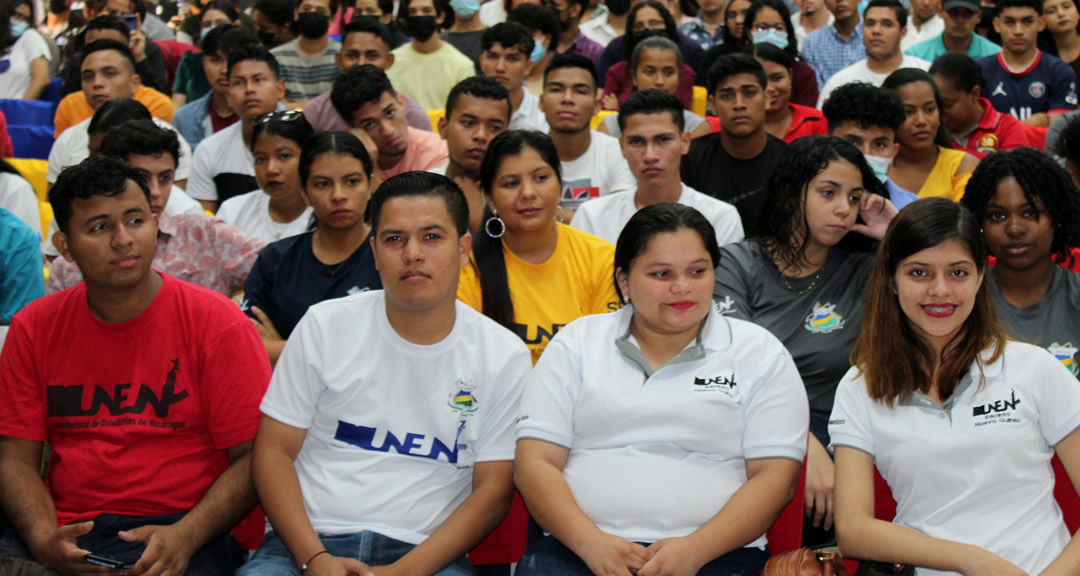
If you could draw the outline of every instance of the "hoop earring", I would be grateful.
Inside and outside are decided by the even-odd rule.
[[[493,215],[485,222],[484,229],[488,236],[495,239],[500,238],[504,235],[506,228],[504,223],[498,215],[493,213]],[[492,227],[493,223],[497,224],[497,232],[492,232]]]

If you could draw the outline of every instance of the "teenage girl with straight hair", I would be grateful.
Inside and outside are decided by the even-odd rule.
[[[969,575],[1076,574],[1080,569],[1080,544],[1071,539],[1053,494],[1055,481],[1050,462],[1056,452],[1076,487],[1080,474],[1080,388],[1068,370],[1038,347],[1008,340],[997,321],[986,273],[988,256],[978,221],[968,209],[942,197],[910,203],[893,221],[877,253],[868,284],[862,329],[851,358],[853,365],[839,385],[829,427],[836,458],[836,520],[838,543],[844,555],[873,561],[914,565],[919,568]],[[874,466],[887,481],[897,502],[897,514],[892,523],[874,518]]]

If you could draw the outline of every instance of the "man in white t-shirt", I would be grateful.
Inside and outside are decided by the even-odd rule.
[[[549,134],[557,149],[561,163],[563,191],[557,216],[562,222],[570,222],[574,211],[588,200],[620,191],[630,191],[636,189],[636,182],[622,153],[617,139],[590,129],[590,123],[597,106],[597,75],[592,61],[584,55],[565,53],[553,57],[545,72],[543,93],[540,99],[540,106],[550,126]]]
[[[240,121],[210,136],[201,142],[194,155],[193,170],[187,189],[188,194],[200,202],[207,211],[215,212],[220,203],[231,197],[258,189],[254,174],[254,161],[250,146],[254,120],[259,116],[276,110],[285,93],[285,83],[280,78],[278,63],[272,54],[259,45],[246,45],[233,51],[228,57],[229,102]]]
[[[867,58],[860,60],[831,76],[820,91],[817,109],[821,108],[833,90],[840,86],[854,82],[864,82],[880,87],[889,74],[901,68],[916,68],[928,71],[930,63],[918,58],[906,55],[901,50],[901,42],[907,32],[907,11],[898,0],[871,0],[863,15],[863,37]]]
[[[907,22],[907,32],[901,42],[901,50],[905,51],[909,48],[939,35],[945,30],[945,22],[939,14],[942,7],[942,0],[910,0],[910,10]]]
[[[296,573],[341,574],[410,574],[473,575],[465,555],[506,516],[512,496],[513,423],[531,362],[529,352],[518,337],[455,299],[460,268],[468,263],[471,241],[467,228],[468,209],[461,191],[443,175],[412,171],[389,179],[374,194],[368,207],[373,231],[372,246],[384,290],[366,292],[313,305],[292,333],[277,364],[274,377],[261,406],[263,414],[253,460],[253,477],[271,527],[254,557],[237,576]]]
[[[576,213],[571,225],[615,244],[623,227],[640,208],[666,202],[673,202],[691,206],[703,214],[714,227],[719,246],[742,240],[744,235],[740,216],[735,206],[698,192],[680,181],[681,157],[689,150],[690,136],[685,130],[683,108],[677,97],[656,88],[633,93],[620,108],[621,149],[637,182],[636,192],[614,194],[593,200],[582,205]]]
[[[535,45],[533,37],[525,27],[518,23],[500,23],[486,30],[481,39],[481,52],[480,67],[483,75],[493,78],[509,90],[513,112],[510,121],[510,129],[536,130],[547,132],[550,128],[539,106],[539,99],[525,88],[525,81],[534,66],[529,57]]]

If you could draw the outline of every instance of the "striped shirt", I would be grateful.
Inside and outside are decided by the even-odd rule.
[[[280,67],[280,78],[286,83],[286,99],[292,101],[308,100],[330,90],[338,70],[335,57],[340,51],[340,43],[330,39],[321,53],[313,57],[307,57],[301,54],[298,44],[299,39],[295,39],[271,50]]]

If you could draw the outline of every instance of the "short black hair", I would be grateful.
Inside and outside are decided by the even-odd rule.
[[[795,61],[786,49],[782,49],[768,42],[760,42],[758,43],[752,43],[745,48],[744,51],[756,58],[782,66],[791,72]]]
[[[888,8],[893,10],[897,19],[898,24],[901,29],[907,27],[908,11],[898,0],[870,0],[866,8],[863,12],[864,19],[866,11],[872,8]]]
[[[390,31],[387,27],[377,20],[372,18],[363,18],[361,19],[355,19],[344,28],[341,34],[340,44],[344,46],[349,35],[361,33],[371,33],[385,44],[388,52],[391,50],[392,40]]]
[[[498,43],[504,48],[516,47],[525,57],[529,57],[535,45],[535,41],[527,28],[516,22],[504,22],[496,25],[484,31],[481,38],[481,49],[485,52],[491,50],[494,44]]]
[[[509,91],[492,78],[484,76],[474,76],[461,81],[453,87],[448,96],[444,113],[449,121],[461,95],[468,95],[485,100],[504,101],[507,107],[507,123],[513,114]]]
[[[538,4],[522,4],[509,13],[506,22],[518,22],[531,32],[539,31],[550,37],[553,44],[558,41],[560,30],[557,12],[552,8]]]
[[[350,67],[338,73],[335,79],[331,90],[330,99],[335,110],[350,125],[357,110],[366,105],[378,101],[385,92],[393,96],[397,95],[390,81],[383,70],[372,64],[365,64]]]
[[[85,33],[96,30],[112,30],[120,33],[125,39],[130,39],[130,31],[126,23],[119,17],[108,14],[102,14],[86,24]]]
[[[233,51],[228,55],[227,66],[228,71],[227,76],[230,77],[235,66],[242,62],[253,61],[264,62],[272,72],[275,80],[280,79],[280,68],[278,62],[271,52],[259,44],[247,44],[239,47]]]
[[[136,72],[136,63],[129,47],[125,44],[116,40],[108,39],[100,39],[91,43],[85,47],[83,55],[83,63],[91,54],[102,51],[112,51],[119,52],[130,65],[130,70],[134,75]]]
[[[1057,257],[1059,263],[1071,263],[1070,249],[1080,245],[1080,193],[1068,172],[1049,156],[1032,148],[1023,147],[994,153],[982,159],[971,176],[961,201],[974,215],[978,222],[983,222],[990,202],[996,194],[1000,183],[1011,177],[1019,184],[1028,202],[1035,207],[1035,198],[1041,199],[1045,207],[1046,213],[1054,224],[1051,252]]]
[[[986,82],[981,65],[965,53],[953,52],[948,52],[935,59],[929,70],[931,76],[940,76],[949,80],[956,89],[970,94],[976,86],[983,87]]]
[[[61,232],[67,233],[72,215],[72,204],[75,198],[86,199],[96,196],[112,197],[125,192],[128,180],[132,180],[140,187],[148,203],[150,202],[150,190],[141,173],[126,161],[109,156],[98,154],[63,170],[48,193],[48,199],[54,213],[54,218]]]
[[[298,7],[296,0],[256,0],[253,6],[253,10],[258,10],[277,26],[282,26],[294,23],[295,13]]]
[[[896,132],[906,120],[906,112],[898,95],[893,91],[877,87],[867,83],[857,82],[840,86],[830,93],[829,97],[823,104],[822,111],[827,120],[830,133],[845,122],[853,122],[862,129],[868,129],[876,126],[888,128]]]
[[[373,231],[377,233],[383,207],[390,200],[400,197],[438,197],[444,200],[449,214],[455,226],[459,237],[468,233],[469,214],[465,195],[458,185],[445,176],[425,171],[410,171],[392,177],[380,185],[371,196],[367,209],[367,219],[370,223]]]
[[[568,0],[567,9],[577,5],[581,7],[581,9],[577,18],[577,20],[579,23],[584,16],[589,4],[589,0]]]
[[[166,153],[172,156],[174,163],[174,169],[178,163],[181,152],[178,137],[174,131],[157,126],[152,120],[143,119],[131,121],[109,128],[102,142],[100,153],[127,161],[131,154],[155,156]]]
[[[207,55],[225,57],[226,59],[235,51],[244,46],[259,44],[257,37],[245,27],[238,25],[226,24],[212,28],[202,40],[201,44],[202,52]]]
[[[217,10],[223,12],[229,19],[229,20],[234,22],[238,20],[239,14],[235,5],[229,0],[213,0],[203,8],[199,16],[201,23],[202,16],[211,10]]]
[[[684,108],[677,97],[659,89],[648,89],[634,92],[629,97],[620,107],[618,115],[618,121],[620,132],[625,133],[627,119],[631,116],[638,114],[650,114],[669,113],[672,120],[676,125],[680,134],[685,130]]]
[[[763,66],[753,57],[744,53],[734,53],[719,57],[710,67],[707,74],[708,90],[710,95],[715,93],[719,84],[727,78],[740,74],[752,74],[756,79],[763,90],[767,85],[767,78]]]
[[[92,135],[96,133],[105,132],[116,126],[134,120],[151,120],[152,116],[148,109],[141,103],[131,98],[116,98],[104,103],[94,114],[87,128],[87,133]]]
[[[693,231],[698,234],[710,258],[713,269],[719,266],[721,255],[714,228],[707,218],[693,207],[678,203],[666,202],[642,208],[634,214],[623,228],[616,242],[614,257],[614,282],[616,291],[621,300],[629,295],[623,294],[618,279],[618,273],[629,274],[633,261],[646,252],[649,242],[659,233],[674,233],[685,228]]]
[[[1030,8],[1036,11],[1039,15],[1043,15],[1043,2],[1040,0],[996,0],[997,8],[997,14],[999,17],[1004,10],[1008,8]]]
[[[592,79],[594,89],[598,89],[598,77],[595,65],[592,60],[583,54],[564,52],[555,55],[550,61],[544,73],[544,85],[546,86],[550,73],[556,70],[566,68],[580,68],[588,71]]]
[[[449,7],[447,3],[448,0],[433,0],[433,5],[435,9],[436,16],[446,14]],[[408,9],[411,3],[411,0],[400,0],[398,4],[398,19],[405,19],[408,15]]]
[[[643,52],[650,49],[674,53],[676,57],[677,66],[677,73],[682,77],[682,67],[684,63],[682,51],[676,43],[668,38],[659,36],[644,39],[637,43],[630,57],[628,69],[631,80],[635,77],[638,69]]]

